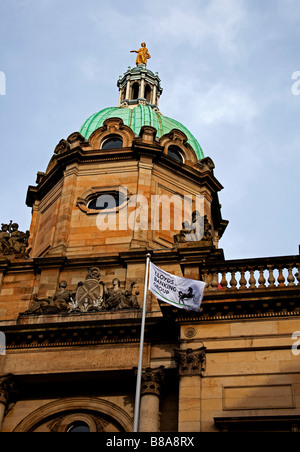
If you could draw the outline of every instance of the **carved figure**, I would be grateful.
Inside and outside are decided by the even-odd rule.
[[[2,224],[1,226],[0,239],[0,253],[3,254],[7,250],[9,246],[9,241],[8,243],[10,236],[9,229],[9,225],[5,224]]]
[[[52,298],[52,305],[56,307],[60,312],[64,312],[68,310],[69,308],[69,303],[72,298],[75,294],[75,292],[70,290],[67,290],[67,282],[62,280],[59,284],[59,288]]]
[[[146,43],[142,43],[141,46],[142,46],[138,51],[134,50],[131,50],[131,53],[137,53],[136,65],[138,66],[142,64],[145,65],[147,65],[147,59],[150,59],[151,57],[146,47]]]
[[[203,237],[204,229],[203,222],[203,218],[198,211],[194,211],[192,214],[192,220],[190,226],[187,221],[183,223],[183,228],[178,235],[174,235],[174,242],[177,243],[182,243],[192,241],[200,241]]]
[[[28,247],[29,231],[23,232],[18,230],[19,224],[10,222],[7,226],[7,224],[2,224],[0,235],[0,254],[16,254],[25,255],[27,247]]]
[[[206,214],[204,217],[204,229],[203,240],[210,240],[212,237],[212,227],[208,219]]]
[[[60,281],[58,289],[52,297],[44,298],[39,299],[39,298],[35,296],[33,301],[31,302],[28,310],[22,314],[28,315],[53,314],[61,312],[66,312],[69,308],[69,303],[72,298],[75,292],[67,289],[67,281]]]
[[[131,287],[129,291],[124,290],[120,288],[120,281],[117,277],[112,280],[113,287],[107,291],[105,305],[106,309],[117,309],[115,310],[134,308],[139,308],[137,298],[138,292],[135,294],[132,293],[132,290],[135,284],[135,282],[131,283]]]

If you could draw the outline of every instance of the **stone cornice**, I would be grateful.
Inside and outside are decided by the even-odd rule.
[[[32,316],[20,316],[17,321],[6,321],[0,322],[0,329],[6,334],[6,350],[53,348],[102,345],[111,344],[139,344],[140,338],[141,310],[125,310],[124,311],[75,314],[63,315],[65,314]],[[165,321],[160,312],[148,312],[146,318],[145,342],[164,342],[173,338],[175,342],[178,336],[178,326],[174,323],[167,328]]]

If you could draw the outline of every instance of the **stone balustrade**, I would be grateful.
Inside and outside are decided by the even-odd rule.
[[[265,290],[280,289],[290,287],[300,287],[300,256],[284,256],[286,257],[271,258],[249,259],[236,260],[212,263],[204,266],[201,268],[202,278],[207,284],[206,291],[234,290],[244,291],[253,290]]]

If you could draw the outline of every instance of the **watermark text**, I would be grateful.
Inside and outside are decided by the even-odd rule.
[[[179,231],[185,228],[187,238],[190,231],[191,240],[201,240],[204,233],[204,196],[200,195],[181,196],[176,194],[170,195],[151,195],[150,199],[145,196],[140,194],[129,196],[126,187],[119,187],[120,197],[104,194],[98,197],[96,203],[96,207],[99,212],[96,222],[97,226],[100,231],[124,231],[128,230],[137,231]]]
[[[299,96],[300,94],[300,71],[295,71],[292,75],[292,80],[296,80],[295,81],[292,85],[291,91],[294,96]]]
[[[6,353],[6,337],[4,333],[0,331],[0,355],[5,355]]]
[[[6,95],[6,76],[4,72],[0,71],[0,95]]]
[[[299,356],[300,354],[300,331],[296,331],[298,332],[294,332],[292,336],[292,340],[295,340],[294,344],[292,346],[292,354],[295,356]]]

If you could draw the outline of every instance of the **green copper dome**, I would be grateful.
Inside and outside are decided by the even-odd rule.
[[[94,114],[86,120],[80,130],[80,132],[87,140],[94,131],[101,127],[106,119],[116,117],[122,119],[124,124],[130,127],[136,135],[139,135],[141,128],[146,125],[154,127],[157,131],[157,136],[159,138],[168,133],[173,129],[177,129],[183,132],[188,137],[188,142],[195,152],[200,161],[204,156],[202,149],[198,142],[188,129],[179,122],[163,115],[149,106],[145,105],[139,105],[132,109],[128,108],[112,107],[106,108]]]

